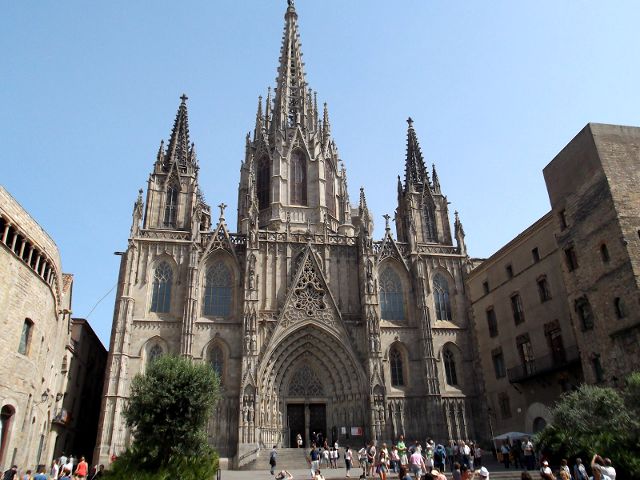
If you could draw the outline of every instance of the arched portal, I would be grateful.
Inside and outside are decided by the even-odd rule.
[[[301,434],[306,447],[311,442],[313,433],[321,433],[323,437],[332,442],[346,439],[340,427],[365,427],[368,394],[365,374],[349,344],[333,332],[311,321],[301,325],[283,335],[267,351],[259,370],[260,386],[261,417],[259,423],[263,442],[293,446],[296,435]]]

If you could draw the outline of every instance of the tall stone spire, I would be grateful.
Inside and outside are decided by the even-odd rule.
[[[170,164],[177,163],[180,167],[192,163],[192,151],[190,148],[188,119],[188,115],[186,101],[188,98],[184,93],[181,97],[181,102],[177,112],[172,131],[166,152],[165,159],[165,168],[169,168]]]
[[[418,141],[413,125],[413,120],[409,117],[407,120],[408,125],[407,140],[407,146],[405,172],[405,191],[412,187],[416,190],[420,190],[429,184],[428,175]]]
[[[285,25],[280,53],[277,82],[271,127],[277,130],[305,123],[305,116],[312,106],[307,104],[307,86],[303,67],[302,54],[297,22],[298,17],[292,0],[288,0],[288,6],[285,16]]]

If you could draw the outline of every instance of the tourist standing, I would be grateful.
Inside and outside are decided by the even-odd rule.
[[[271,475],[275,475],[275,469],[277,461],[277,456],[276,445],[274,445],[270,454],[269,462],[270,466],[270,471]]]
[[[577,458],[576,463],[574,467],[574,480],[588,480],[588,475],[585,467],[581,459],[582,458]]]
[[[13,480],[16,478],[17,474],[17,466],[13,465],[10,469],[6,470],[3,475],[3,480]]]
[[[390,454],[390,466],[394,473],[398,473],[400,465],[400,458],[398,453],[398,449],[396,445],[393,445]]]
[[[568,465],[568,461],[566,459],[562,459],[561,462],[560,472],[560,476],[561,480],[571,480],[571,474],[570,469]]]
[[[363,472],[362,473],[362,477],[365,478],[367,473],[368,466],[367,461],[367,447],[365,446],[358,451],[358,459],[360,467],[362,467]]]
[[[501,446],[501,450],[502,458],[505,469],[508,469],[510,466],[510,449],[508,445],[505,440]]]
[[[319,471],[320,466],[319,465],[320,457],[320,453],[316,447],[315,443],[312,443],[309,454],[310,462],[311,477],[314,477],[316,471]]]
[[[303,444],[302,436],[299,432],[296,437],[296,442],[297,448],[301,448]]]
[[[377,469],[381,480],[387,480],[388,463],[388,459],[387,452],[385,445],[383,443],[383,447],[380,451],[378,456]]]
[[[413,480],[406,467],[407,466],[401,466],[399,472],[399,480]]]
[[[408,464],[407,449],[406,445],[404,441],[404,436],[400,434],[397,444],[397,448],[401,466],[407,466]]]
[[[375,442],[369,441],[369,446],[367,450],[367,454],[368,474],[372,477],[374,476],[375,464],[376,462],[377,450],[375,446]]]
[[[409,464],[411,473],[415,476],[416,480],[420,479],[422,472],[426,472],[426,466],[423,458],[419,450],[416,449],[411,455],[409,459]]]
[[[54,459],[50,470],[50,476],[52,480],[57,480],[59,475],[59,470],[60,468],[57,459]]]
[[[453,480],[460,480],[462,479],[461,472],[461,465],[457,462],[456,461],[453,465],[452,472],[452,476]]]
[[[345,449],[344,455],[346,472],[346,477],[349,478],[351,469],[352,468],[353,454],[349,446],[347,445]]]
[[[46,469],[44,466],[41,466],[36,474],[33,478],[33,480],[47,480]]]
[[[525,462],[525,468],[528,470],[534,470],[535,459],[533,442],[532,444],[530,438],[526,437],[524,442],[522,444],[522,449]]]
[[[540,470],[540,475],[542,479],[547,480],[556,480],[549,465],[548,461],[544,460],[542,463],[542,466]]]

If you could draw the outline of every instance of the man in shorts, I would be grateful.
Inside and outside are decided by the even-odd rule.
[[[400,435],[396,446],[397,446],[398,453],[400,460],[400,465],[403,466],[407,466],[408,464],[407,449],[406,445],[404,441],[404,436]]]

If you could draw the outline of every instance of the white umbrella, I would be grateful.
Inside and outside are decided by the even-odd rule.
[[[528,433],[518,432],[508,432],[494,437],[494,440],[511,440],[522,439],[526,437],[531,437],[532,435]]]

